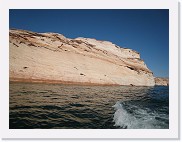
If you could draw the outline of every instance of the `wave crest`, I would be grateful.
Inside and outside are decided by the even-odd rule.
[[[168,128],[168,119],[166,119],[166,116],[160,115],[156,112],[153,112],[146,109],[144,109],[138,106],[129,104],[124,102],[116,102],[116,104],[112,107],[114,107],[116,111],[115,111],[113,120],[115,123],[114,127],[115,126],[119,126],[120,128],[127,129],[159,129]]]

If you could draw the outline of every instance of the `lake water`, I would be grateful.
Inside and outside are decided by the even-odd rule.
[[[18,83],[10,83],[10,99],[9,128],[12,129],[78,129],[169,129],[169,87],[160,86],[150,87],[121,86],[87,86],[71,85],[49,84]]]

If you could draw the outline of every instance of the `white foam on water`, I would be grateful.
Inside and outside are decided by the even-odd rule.
[[[156,118],[156,117],[160,118],[162,117],[158,114],[154,112],[150,113],[146,110],[139,108],[136,106],[135,105],[134,113],[130,113],[126,110],[121,102],[117,102],[113,107],[115,108],[116,112],[115,111],[113,121],[115,122],[115,126],[118,126],[125,129],[157,129],[166,128],[169,126],[163,122],[159,119],[158,121]]]

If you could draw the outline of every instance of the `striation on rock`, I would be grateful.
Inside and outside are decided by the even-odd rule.
[[[140,59],[140,54],[132,49],[124,48],[118,46],[108,41],[102,41],[94,39],[80,37],[75,39],[71,39],[67,38],[60,34],[56,33],[38,33],[22,30],[12,29],[9,31],[10,61],[10,81],[45,82],[55,83],[78,84],[84,84],[109,85],[120,85],[153,86],[155,85],[153,74],[147,67],[143,60]]]

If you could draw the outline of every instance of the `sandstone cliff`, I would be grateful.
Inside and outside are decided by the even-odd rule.
[[[71,39],[67,38],[60,34],[54,33],[38,33],[22,30],[11,29],[9,33],[10,65],[10,81],[50,82],[57,83],[93,84],[114,85],[128,85],[151,86],[155,85],[153,74],[147,67],[143,60],[140,59],[140,54],[137,52],[130,49],[120,47],[108,41],[100,41],[95,39],[85,38],[79,37],[81,38]]]
[[[155,80],[155,85],[164,86],[169,86],[169,79],[167,78],[156,77]]]

